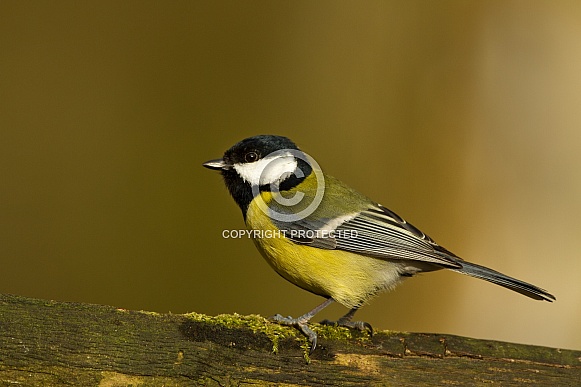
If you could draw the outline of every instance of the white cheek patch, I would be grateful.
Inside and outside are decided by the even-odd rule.
[[[293,174],[297,168],[297,161],[293,155],[289,154],[284,154],[271,157],[267,157],[252,163],[237,163],[233,165],[234,168],[237,172],[244,180],[252,185],[267,185],[281,182]]]

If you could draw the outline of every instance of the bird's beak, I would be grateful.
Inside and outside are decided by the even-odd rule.
[[[203,164],[204,167],[215,170],[219,170],[228,169],[229,165],[222,159],[218,159],[214,160],[211,160],[204,163]]]

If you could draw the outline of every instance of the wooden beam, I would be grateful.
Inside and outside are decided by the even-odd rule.
[[[568,350],[475,339],[449,335],[380,331],[371,338],[366,334],[341,328],[313,325],[319,335],[319,346],[311,356],[307,355],[308,342],[294,329],[277,325],[259,316],[222,315],[213,317],[197,314],[177,315],[125,310],[108,306],[50,301],[0,294],[0,385],[53,386],[65,385],[86,386],[117,386],[121,385],[176,386],[200,384],[222,386],[246,383],[300,385],[398,385],[478,385],[492,383],[507,385],[537,384],[542,385],[581,385],[581,351]]]

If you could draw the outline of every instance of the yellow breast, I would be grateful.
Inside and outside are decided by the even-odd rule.
[[[258,249],[266,260],[277,273],[292,283],[313,293],[323,296],[330,296],[336,301],[350,308],[362,305],[366,301],[381,290],[393,287],[400,281],[397,264],[389,261],[373,258],[339,250],[328,250],[297,244],[284,236],[267,215],[258,207],[256,198],[249,206],[246,216],[247,227],[251,230],[256,230],[254,241]],[[273,196],[267,192],[262,192],[262,198],[267,204]]]

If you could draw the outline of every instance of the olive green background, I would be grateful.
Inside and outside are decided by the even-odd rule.
[[[97,303],[162,312],[245,313],[300,315],[322,301],[284,281],[268,267],[248,239],[222,239],[222,230],[244,228],[240,211],[228,195],[218,173],[201,168],[201,162],[218,157],[236,141],[255,134],[271,133],[289,136],[318,161],[324,170],[392,209],[460,256],[548,289],[557,296],[557,303],[537,302],[485,282],[452,273],[439,272],[419,276],[362,309],[358,316],[380,329],[438,332],[581,349],[581,44],[581,4],[577,1],[461,1],[249,1],[215,2],[188,1],[0,2],[0,292],[51,299]],[[316,318],[335,318],[346,310],[335,305]]]

